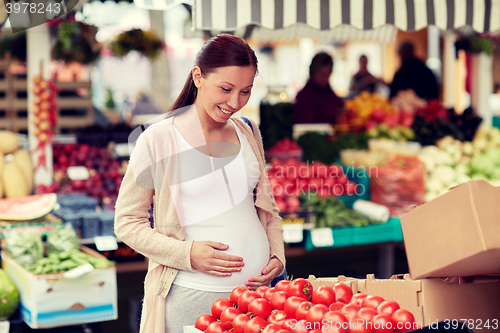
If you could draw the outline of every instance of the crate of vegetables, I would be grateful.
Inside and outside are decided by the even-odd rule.
[[[12,233],[6,236],[6,246],[1,254],[3,268],[6,273],[15,283],[20,295],[20,313],[23,320],[32,328],[47,328],[72,325],[117,319],[117,296],[116,273],[115,265],[97,252],[83,246],[78,245],[75,234],[62,229],[55,233],[48,233],[47,238],[47,248],[43,247],[39,234],[19,233]]]
[[[298,161],[302,161],[303,151],[302,147],[299,146],[296,141],[291,140],[291,139],[287,137],[281,140],[280,140],[274,145],[265,152],[265,156],[266,160],[271,161],[274,159],[284,162],[291,158]]]

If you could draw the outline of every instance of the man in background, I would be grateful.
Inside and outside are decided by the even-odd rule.
[[[399,93],[397,92],[411,89],[421,98],[426,100],[437,99],[439,96],[439,89],[436,77],[432,71],[419,59],[415,57],[413,44],[409,42],[404,42],[399,49],[399,53],[402,63],[400,69],[396,72],[391,85],[390,99],[394,97]]]

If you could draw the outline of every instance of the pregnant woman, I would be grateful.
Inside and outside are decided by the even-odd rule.
[[[130,158],[129,166],[123,180],[116,205],[115,232],[122,241],[150,260],[144,286],[145,291],[141,322],[141,332],[176,333],[183,331],[183,326],[192,325],[200,314],[209,313],[212,303],[219,298],[228,298],[232,289],[241,285],[253,290],[261,286],[266,286],[284,271],[285,263],[281,221],[268,181],[261,136],[257,125],[234,115],[248,102],[257,70],[257,59],[252,49],[241,38],[230,35],[220,35],[208,41],[198,53],[195,64],[180,95],[162,120],[148,127],[137,139]],[[153,200],[153,215],[154,225],[150,224],[148,211]]]

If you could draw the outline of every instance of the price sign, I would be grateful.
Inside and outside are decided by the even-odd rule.
[[[94,238],[94,240],[97,250],[101,252],[104,251],[113,251],[118,249],[118,245],[115,237],[111,236],[99,236]]]
[[[303,225],[301,224],[297,224],[293,223],[295,224],[284,224],[283,227],[283,239],[285,243],[298,243],[302,242],[303,238]]]
[[[317,228],[311,230],[311,238],[312,242],[315,247],[326,247],[333,246],[334,242],[332,231],[330,228]]]
[[[72,166],[67,168],[67,174],[70,180],[87,180],[89,177],[89,173],[87,168],[83,166]]]
[[[81,276],[94,270],[94,268],[90,263],[86,263],[84,264],[79,266],[64,273],[63,276],[67,279],[73,279]]]
[[[8,321],[0,321],[0,333],[9,333],[10,329],[10,322]]]
[[[130,156],[130,152],[129,145],[128,143],[118,143],[114,145],[114,152],[116,156],[121,157],[126,157]]]

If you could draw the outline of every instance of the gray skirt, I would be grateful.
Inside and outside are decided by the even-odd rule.
[[[230,292],[214,292],[204,291],[187,288],[173,284],[166,298],[166,333],[183,333],[183,326],[193,326],[195,323],[197,318],[202,314],[211,314],[211,307],[214,302],[221,298],[225,298],[229,299]]]

